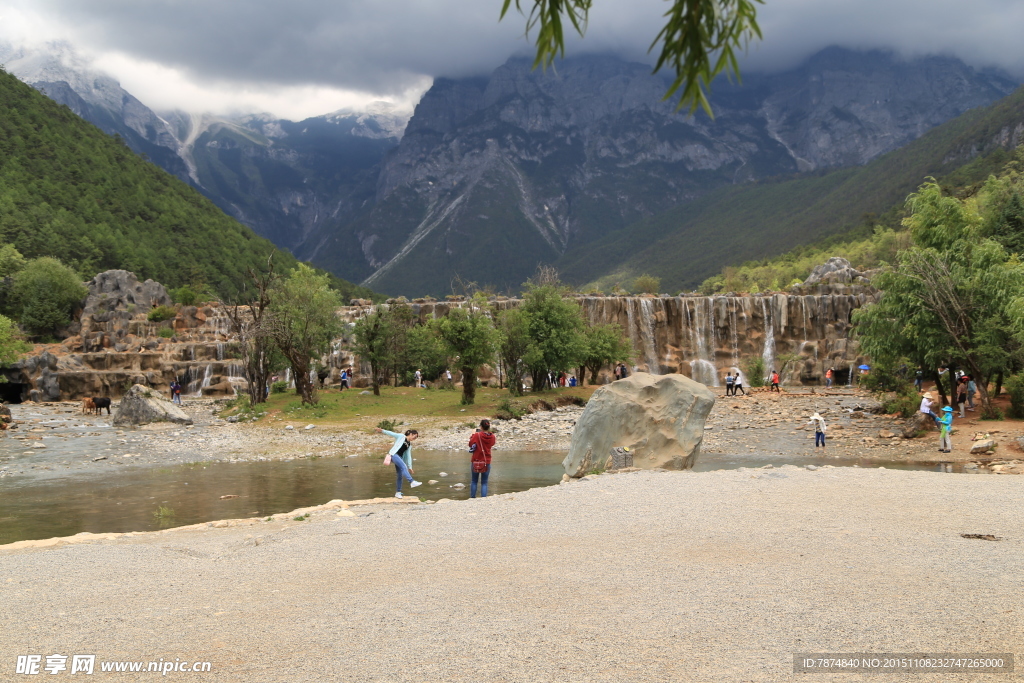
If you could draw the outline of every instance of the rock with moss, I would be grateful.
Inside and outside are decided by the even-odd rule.
[[[608,469],[609,452],[616,447],[628,447],[633,454],[635,464],[642,467],[670,467],[676,469],[692,469],[700,452],[705,421],[715,403],[715,396],[709,388],[680,374],[659,375],[637,372],[627,378],[613,382],[598,389],[588,403],[574,430],[569,452],[563,463],[566,473],[573,477],[580,477],[590,472]]]
[[[190,425],[193,421],[182,409],[153,389],[135,383],[122,398],[113,418],[113,426],[136,426],[158,422],[167,422]]]

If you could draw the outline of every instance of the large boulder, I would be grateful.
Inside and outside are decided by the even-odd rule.
[[[840,257],[832,257],[825,263],[815,267],[809,276],[803,283],[804,285],[827,284],[847,284],[864,280],[864,274],[856,270],[847,259]]]
[[[709,388],[680,374],[658,375],[638,372],[626,378],[601,387],[593,394],[575,428],[568,455],[562,463],[569,476],[579,477],[595,469],[605,469],[610,451],[613,447],[627,447],[633,452],[636,465],[666,466],[678,469],[689,469],[696,463],[702,441],[705,421],[715,403],[715,396]]]
[[[113,426],[133,426],[147,424],[155,422],[170,422],[180,424],[192,424],[192,419],[179,407],[152,389],[136,383],[122,398],[113,418]]]

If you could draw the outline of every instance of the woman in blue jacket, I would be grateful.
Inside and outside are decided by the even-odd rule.
[[[413,472],[411,450],[411,443],[418,438],[418,431],[413,429],[408,430],[403,434],[377,428],[377,433],[382,433],[395,439],[394,443],[388,454],[391,462],[396,467],[396,498],[402,498],[402,482],[404,477],[409,481],[412,488],[420,486],[421,482],[414,480],[411,476]]]

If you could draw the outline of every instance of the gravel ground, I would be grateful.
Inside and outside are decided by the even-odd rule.
[[[235,527],[177,530],[37,549],[0,549],[0,679],[13,681],[17,654],[94,654],[102,660],[210,660],[217,681],[649,681],[922,680],[921,675],[792,674],[794,652],[1024,652],[1021,594],[1024,559],[1021,478],[829,467],[811,470],[790,467],[698,473],[651,471],[602,475],[563,485],[469,501],[367,506],[313,512],[308,521],[274,521]],[[147,675],[105,674],[101,680],[148,680]],[[941,674],[927,680],[977,680],[980,676]],[[999,541],[964,539],[963,533],[993,534]],[[179,672],[168,679],[198,679]]]

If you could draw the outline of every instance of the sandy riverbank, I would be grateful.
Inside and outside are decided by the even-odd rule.
[[[364,506],[341,516],[333,509],[315,512],[305,521],[276,521],[257,526],[180,530],[40,549],[0,551],[0,671],[11,677],[19,654],[96,654],[99,661],[173,659],[212,662],[213,681],[615,681],[806,680],[792,673],[794,652],[1020,652],[1024,641],[1019,577],[1024,571],[1022,479],[873,469],[788,467],[712,472],[646,472],[596,476],[579,482],[471,501]],[[968,540],[960,534],[991,534],[1001,541]],[[871,677],[871,680],[919,680],[919,675]],[[849,675],[815,676],[816,680],[860,680]],[[942,674],[942,680],[976,680],[976,676]],[[138,680],[138,676],[106,674],[109,680]]]

